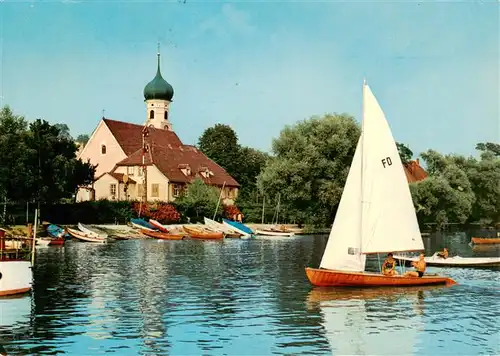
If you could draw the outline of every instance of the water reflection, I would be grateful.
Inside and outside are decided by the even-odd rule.
[[[357,355],[372,354],[377,355],[392,354],[411,355],[415,350],[418,334],[424,330],[425,292],[431,290],[435,290],[443,287],[437,286],[429,286],[427,287],[397,288],[354,289],[314,288],[308,295],[306,304],[309,309],[319,309],[323,318],[322,324],[325,330],[325,335],[329,342],[333,353],[343,355]]]
[[[49,248],[38,251],[33,295],[28,303],[16,323],[0,326],[0,341],[14,354],[48,354],[65,353],[74,355],[113,352],[120,355],[134,355],[305,354],[385,353],[400,354],[418,352],[425,354],[442,354],[446,349],[455,354],[499,353],[496,309],[500,307],[499,297],[500,288],[499,271],[444,268],[429,268],[429,273],[439,272],[455,279],[459,284],[451,288],[439,287],[417,287],[410,289],[319,289],[310,287],[304,272],[304,266],[317,266],[323,253],[328,236],[308,236],[285,239],[202,241],[120,241],[104,245],[70,243],[62,248]],[[459,234],[429,238],[429,252],[455,241],[453,249],[461,255],[473,252],[466,238]]]

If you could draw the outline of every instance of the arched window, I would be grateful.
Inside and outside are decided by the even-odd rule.
[[[154,119],[154,111],[152,110],[151,109],[149,117],[150,119]]]
[[[164,120],[168,120],[168,111],[165,111],[164,114]]]
[[[106,154],[106,147],[103,143],[103,145],[101,145],[101,154]]]

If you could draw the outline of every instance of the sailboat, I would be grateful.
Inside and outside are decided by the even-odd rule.
[[[386,276],[380,273],[365,273],[366,255],[393,252],[423,251],[424,247],[410,191],[396,144],[384,113],[368,85],[363,82],[363,107],[362,132],[357,145],[337,212],[319,268],[305,268],[306,274],[312,285],[319,286],[354,286],[358,287],[381,286],[400,286],[442,284],[451,285],[457,283],[449,278],[436,275],[426,275],[419,277],[398,275],[394,276]]]

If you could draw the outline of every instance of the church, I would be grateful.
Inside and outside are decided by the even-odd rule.
[[[222,168],[192,145],[184,145],[173,130],[169,115],[169,110],[174,93],[173,87],[162,77],[160,69],[160,53],[158,52],[156,77],[144,87],[144,95],[146,106],[146,119],[144,125],[140,125],[118,121],[103,117],[90,137],[88,142],[80,151],[78,157],[85,162],[89,159],[92,164],[97,165],[94,183],[88,187],[81,187],[77,194],[77,202],[97,199],[122,200],[133,200],[164,201],[169,202],[175,200],[191,181],[198,177],[208,184],[222,190],[222,202],[231,206],[238,195],[239,183]]]

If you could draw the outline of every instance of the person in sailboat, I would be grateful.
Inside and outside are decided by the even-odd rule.
[[[408,276],[421,277],[424,275],[426,268],[425,256],[422,252],[419,257],[419,260],[417,261],[412,262],[412,266],[415,267],[416,271],[412,271],[406,272],[404,276]]]
[[[391,276],[393,275],[397,275],[398,273],[396,270],[396,262],[393,257],[393,253],[389,253],[384,261],[382,265],[382,273],[385,275]]]
[[[442,252],[437,252],[436,255],[438,257],[442,257],[440,258],[446,259],[448,256],[448,249],[445,247]]]

